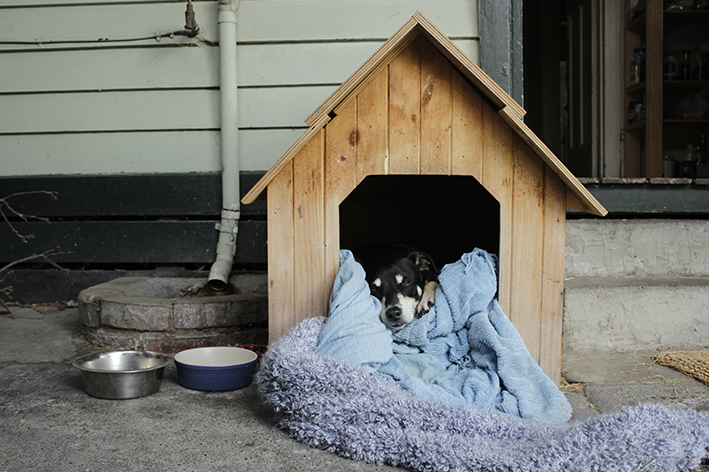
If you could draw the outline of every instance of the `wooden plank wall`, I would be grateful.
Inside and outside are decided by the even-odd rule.
[[[195,39],[180,36],[119,42],[104,41],[143,37],[183,28],[186,1],[165,0],[7,0],[0,7],[0,175],[79,174],[174,172],[219,172],[218,56],[217,1],[194,0],[194,7],[201,34]],[[241,1],[237,13],[239,127],[239,148],[242,170],[267,170],[305,130],[304,118],[317,106],[417,10],[424,12],[474,60],[478,58],[477,0],[358,0],[354,1],[302,0]],[[50,41],[74,39],[90,42],[58,44]]]
[[[560,380],[561,326],[564,265],[566,187],[559,178],[452,67],[448,61],[420,35],[319,132],[268,187],[269,222],[269,267],[272,294],[270,338],[277,339],[292,325],[307,317],[326,315],[329,292],[339,265],[339,204],[368,175],[405,174],[436,175],[473,175],[500,202],[500,303],[522,336],[533,357],[556,382]],[[293,279],[298,281],[298,293],[293,293]],[[449,202],[462,207],[467,202]],[[468,202],[472,212],[476,202]]]
[[[221,177],[219,173],[76,176],[33,176],[0,178],[1,196],[40,191],[56,192],[56,200],[44,194],[17,195],[7,201],[20,214],[42,217],[47,221],[28,220],[24,221],[4,208],[3,212],[18,233],[34,236],[23,243],[4,221],[0,225],[0,265],[53,249],[66,254],[53,258],[57,262],[80,267],[89,264],[209,264],[214,261],[218,232],[214,229],[221,212]],[[266,264],[266,204],[261,201],[242,207],[236,260],[237,264]],[[262,176],[261,172],[241,173],[241,187],[243,193]]]
[[[214,225],[219,222],[221,207],[221,176],[218,172],[204,173],[0,177],[1,196],[16,195],[6,201],[20,214],[42,217],[47,221],[24,220],[3,207],[3,212],[19,234],[33,236],[24,243],[4,221],[0,224],[0,267],[50,250],[61,253],[50,258],[68,270],[60,271],[48,266],[40,259],[30,259],[29,263],[14,266],[3,274],[3,286],[12,286],[11,301],[23,303],[51,303],[76,299],[80,290],[123,276],[159,277],[164,276],[186,276],[206,278],[208,269],[214,261],[218,235]],[[266,201],[259,201],[242,207],[234,269],[264,270],[267,259],[266,236]],[[245,191],[257,182],[264,173],[259,172],[241,173],[241,190]],[[56,192],[56,200],[45,194],[25,193],[42,190]]]

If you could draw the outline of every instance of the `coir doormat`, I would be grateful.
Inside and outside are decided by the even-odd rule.
[[[701,350],[699,351],[672,351],[660,353],[655,356],[655,360],[661,365],[670,367],[696,379],[709,386],[709,350]]]

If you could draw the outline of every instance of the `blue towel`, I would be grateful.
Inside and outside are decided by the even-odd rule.
[[[399,331],[389,331],[379,320],[380,302],[370,295],[364,272],[349,251],[341,251],[341,266],[331,295],[329,317],[318,339],[316,353],[331,356],[396,384],[415,395],[428,400],[444,402],[448,404],[472,406],[484,412],[495,411],[522,418],[562,423],[570,418],[572,410],[564,396],[534,361],[517,331],[501,309],[495,296],[497,285],[495,257],[478,248],[455,263],[447,265],[441,271],[435,304],[429,312]]]

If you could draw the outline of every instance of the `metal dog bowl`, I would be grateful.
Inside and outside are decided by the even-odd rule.
[[[236,389],[247,386],[251,383],[258,354],[250,350],[233,347],[206,347],[185,350],[178,353],[174,357],[179,383],[186,388],[208,391],[220,391]]]
[[[171,361],[168,357],[160,353],[149,351],[114,351],[110,352],[97,353],[81,357],[73,361],[72,365],[81,371],[87,395],[107,399],[126,399],[140,397],[152,394],[159,390],[165,367]]]

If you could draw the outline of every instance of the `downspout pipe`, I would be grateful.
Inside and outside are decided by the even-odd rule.
[[[220,153],[222,168],[222,199],[221,222],[215,226],[220,233],[216,251],[216,259],[210,270],[208,285],[214,290],[223,290],[227,286],[236,249],[240,211],[240,195],[239,178],[240,168],[238,148],[237,66],[236,55],[236,10],[238,6],[238,0],[219,0],[218,11],[218,18],[220,61],[219,79],[220,83]]]

